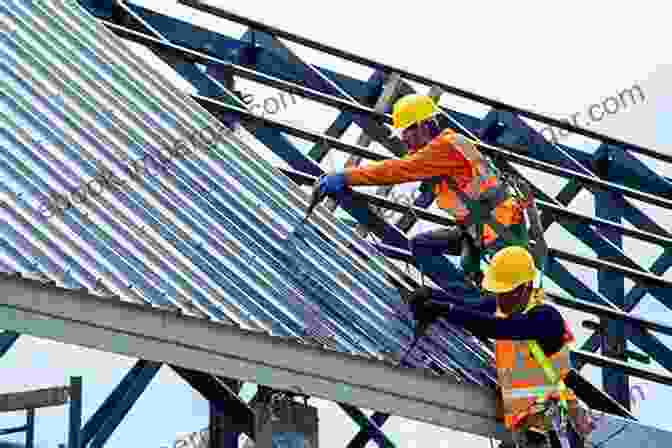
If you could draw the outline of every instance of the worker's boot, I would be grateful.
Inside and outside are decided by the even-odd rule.
[[[415,328],[415,337],[417,338],[422,337],[429,327],[434,321],[434,319],[431,314],[427,312],[425,304],[431,299],[431,288],[423,286],[418,288],[406,297],[410,310],[416,323]]]
[[[530,430],[525,430],[513,433],[514,445],[517,448],[553,448],[549,435]]]
[[[461,266],[465,274],[465,277],[472,287],[479,289],[483,278],[483,274],[480,267],[480,250],[473,237],[466,231],[463,234],[461,253]]]

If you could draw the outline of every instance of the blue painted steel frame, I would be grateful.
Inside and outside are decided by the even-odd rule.
[[[70,384],[70,400],[69,425],[68,448],[79,448],[80,446],[81,425],[82,415],[82,377],[72,377]]]
[[[25,448],[33,448],[34,444],[35,421],[34,418],[34,410],[27,410],[27,420],[26,425],[0,430],[0,435],[7,435],[22,432],[26,432],[26,441]],[[9,331],[5,331],[0,334],[0,357],[4,356],[11,348],[17,340],[20,335],[17,333]]]
[[[82,411],[82,384],[81,377],[71,377],[70,382],[69,425],[68,448],[79,448],[78,441],[79,441]],[[0,435],[5,435],[18,432],[26,431],[26,448],[33,448],[34,444],[35,422],[35,409],[27,409],[27,423],[23,426],[0,431]],[[4,331],[0,336],[0,358],[7,353],[18,339],[20,334],[9,331]]]
[[[627,360],[625,355],[626,341],[625,332],[626,328],[622,321],[603,319],[602,323],[604,330],[602,342],[602,354],[622,360]],[[629,410],[631,405],[629,381],[629,377],[621,371],[611,368],[603,368],[602,372],[603,386],[605,391],[619,402],[624,407]],[[620,307],[624,306],[625,286],[624,278],[616,273],[605,271],[598,271],[598,287],[600,292]],[[601,218],[621,222],[622,214],[620,209],[614,206],[614,202],[611,198],[612,194],[605,192],[595,193],[595,201],[596,215]],[[623,244],[622,235],[605,233],[615,246],[622,249]]]
[[[602,164],[603,170],[608,173],[612,173],[608,180],[614,181],[620,178],[613,175],[608,154],[617,153],[616,149],[620,149],[622,161],[625,157],[624,150],[610,146],[605,157],[606,146],[602,145],[592,159],[572,157],[568,148],[545,141],[542,136],[517,117],[508,112],[492,111],[484,119],[483,133],[490,131],[492,136],[488,142],[494,144],[501,143],[502,138],[514,136],[513,141],[526,142],[527,155],[546,162],[555,163],[570,169],[592,173],[597,165],[592,162],[606,157],[607,165]],[[628,259],[622,251],[622,236],[603,230],[604,236],[597,233],[588,226],[572,226],[561,224],[576,237],[597,252],[598,256],[637,269],[642,269],[632,260]],[[631,210],[633,206],[623,207],[627,204],[622,196],[609,192],[594,192],[596,199],[596,217],[619,222],[624,211],[614,213],[619,210]],[[630,405],[629,390],[627,376],[616,369],[605,368],[602,373],[605,390],[628,409]],[[623,278],[619,274],[599,271],[599,292],[615,304],[624,307],[627,302],[624,297]],[[549,274],[558,285],[568,290],[590,292],[589,288],[582,286],[563,268],[557,263],[552,263]],[[610,341],[621,346],[625,346],[625,328],[622,322],[609,321],[602,336],[603,342]],[[647,192],[664,193],[667,181],[644,167],[639,162],[629,174],[648,174],[655,188],[649,188]],[[580,193],[582,186],[574,180],[570,180],[555,199],[559,204],[566,205]],[[654,337],[653,340],[638,340],[649,354],[653,356],[654,347],[661,346]],[[666,304],[670,304],[668,294],[662,295],[654,293],[652,295]],[[638,187],[645,180],[640,178],[639,181],[630,181],[630,186]],[[591,345],[582,347],[595,350],[597,345],[594,337]],[[544,217],[544,227],[548,228],[552,220]],[[573,150],[574,155],[579,155],[579,151]],[[609,351],[612,355],[617,356],[615,352]],[[659,347],[656,351],[661,355]],[[661,363],[669,365],[669,361]]]
[[[534,132],[510,112],[492,111],[483,121],[452,111],[447,111],[465,127],[487,139],[487,132],[501,123],[506,123],[499,139],[507,142],[526,144],[532,157],[592,175],[594,166],[592,156],[562,145],[552,145],[539,139],[540,135]],[[256,70],[285,79],[300,82],[303,75],[308,87],[325,93],[336,94],[346,98],[352,95],[366,104],[377,96],[382,75],[377,71],[368,84],[326,70],[303,66],[299,76],[273,58],[273,52],[266,54],[262,48],[254,63]],[[604,145],[595,153],[595,159],[607,165],[608,169],[603,177],[616,182],[629,178],[628,186],[669,198],[672,194],[671,181],[654,173],[619,147]],[[133,6],[133,10],[163,35],[176,42],[181,42],[193,48],[203,48],[203,40],[217,43],[216,48],[208,51],[223,59],[231,59],[237,43],[241,49],[245,47],[245,35],[242,40],[231,39],[216,33],[207,32],[207,39],[199,39],[194,28],[170,18]],[[319,167],[294,147],[277,131],[259,129],[254,132],[257,137],[275,151],[293,168],[314,175],[322,174]],[[599,257],[619,262],[631,267],[637,266],[623,254],[620,241],[606,238],[585,226],[565,226],[597,252]],[[208,68],[207,78],[191,64],[174,65],[177,71],[184,76],[206,96],[229,95],[222,87],[222,74]],[[624,218],[650,231],[662,231],[648,217],[619,197],[609,193],[600,193],[596,206],[598,216],[610,219],[620,218],[607,214],[608,202],[622,204]],[[621,277],[617,287],[609,287],[608,279],[616,274],[600,272],[599,293],[629,312],[647,292],[646,288],[637,286],[624,298],[620,287]],[[549,274],[563,289],[585,293],[588,289],[557,262],[552,264]],[[665,347],[650,336],[628,335],[643,346],[658,361],[669,367],[672,358]],[[369,129],[372,122],[357,114],[342,112],[330,127],[329,135],[340,136],[353,121]],[[383,243],[406,250],[408,240],[398,231],[386,226]],[[568,203],[583,189],[578,182],[571,181],[553,201],[562,204]],[[667,249],[650,270],[660,276],[672,263],[672,251]],[[373,218],[369,212],[346,200],[346,209],[360,222],[366,223]],[[433,274],[437,276],[448,275],[453,279],[459,278],[454,268],[447,263],[442,263]],[[607,389],[611,394],[624,398],[622,381],[614,383],[605,380]],[[317,143],[309,153],[318,163],[325,153]],[[416,204],[422,207],[429,206],[433,199],[430,193],[419,197]],[[621,323],[611,322],[608,334],[623,332]],[[669,295],[655,291],[657,297],[666,304],[672,303]],[[595,350],[597,337],[592,336],[583,348]],[[88,1],[98,6],[111,7],[103,2]],[[374,415],[373,419],[378,425],[383,422]],[[551,219],[545,218],[546,226],[550,225]],[[335,87],[332,82],[338,83],[341,87]]]
[[[81,448],[91,444],[92,447],[101,447],[106,441],[157,373],[162,364],[143,360],[139,360],[127,374],[93,415],[88,420],[81,430],[79,443]]]
[[[0,357],[4,356],[11,348],[17,340],[20,335],[17,333],[9,331],[5,331],[0,334]]]
[[[26,424],[22,426],[18,427],[3,429],[0,430],[0,436],[2,436],[22,432],[26,432],[25,439],[25,448],[34,448],[35,421],[35,413],[34,409],[27,409],[26,412]]]

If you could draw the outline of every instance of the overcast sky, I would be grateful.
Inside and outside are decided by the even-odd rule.
[[[636,10],[631,3],[568,1],[560,3],[518,2],[461,2],[455,6],[438,6],[433,2],[417,2],[396,6],[390,2],[281,2],[219,2],[234,11],[296,33],[484,95],[559,118],[567,118],[579,111],[584,118],[588,107],[639,83],[646,99],[588,126],[672,154],[672,94],[667,84],[672,72],[666,44],[669,40],[667,7],[659,2],[638,2]],[[85,422],[136,361],[130,359],[23,336],[11,351],[1,360],[3,371],[0,393],[66,384],[70,375],[83,376]],[[176,434],[196,431],[207,425],[207,403],[168,368],[163,368],[108,442],[108,448],[171,446]],[[399,447],[488,447],[490,442],[484,439],[394,417],[385,426],[386,432]],[[339,409],[319,399],[311,402],[320,408],[320,448],[343,448],[358,429]],[[337,115],[335,110],[298,99],[273,116],[322,132]],[[672,429],[662,404],[672,400],[670,388],[636,380],[649,398],[634,408],[644,423]],[[238,38],[246,29],[209,17],[166,0],[135,2]],[[39,448],[56,447],[67,435],[67,413],[63,407],[38,411],[36,440]],[[292,49],[313,64],[366,79],[372,71],[286,43]],[[626,253],[648,267],[661,251],[648,245],[626,242]],[[554,228],[549,233],[549,242],[555,247],[592,255],[589,249],[581,248],[564,232]],[[670,313],[651,299],[636,310],[652,319],[671,323]],[[445,97],[441,104],[481,117],[488,108]],[[258,100],[279,95],[274,89],[261,88],[250,82],[240,81],[239,86]],[[563,309],[581,343],[588,334],[579,324],[590,316]],[[564,184],[552,177],[535,174],[534,178],[550,193],[557,193]],[[591,212],[592,202],[586,193],[569,205],[575,210]],[[1,428],[22,424],[25,416],[18,413],[3,415]],[[671,218],[660,211],[648,206],[646,210],[672,230]],[[571,268],[578,277],[594,283],[594,270]],[[583,370],[596,385],[601,386],[600,369],[588,367]],[[565,141],[589,149],[595,144],[574,137]],[[184,81],[170,75],[178,88],[193,92]],[[326,166],[342,166],[343,156],[325,161]],[[350,130],[344,140],[354,142],[359,135],[357,128]],[[658,163],[657,170],[672,177],[672,168]],[[140,56],[150,58],[149,53],[134,45],[128,45]],[[23,440],[21,434],[6,439]],[[161,424],[151,424],[152,419],[160,419]],[[662,371],[655,363],[649,368]]]

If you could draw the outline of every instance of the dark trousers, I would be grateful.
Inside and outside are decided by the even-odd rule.
[[[422,267],[431,266],[432,260],[443,255],[461,256],[461,261],[462,267],[465,271],[474,272],[480,271],[480,263],[477,249],[471,236],[462,227],[454,226],[450,226],[418,234],[411,240],[410,244],[412,253]]]
[[[410,243],[412,253],[418,259],[443,255],[448,255],[459,256],[462,252],[462,243],[464,239],[464,233],[461,228],[455,226],[453,227],[445,227],[421,233],[415,236]]]

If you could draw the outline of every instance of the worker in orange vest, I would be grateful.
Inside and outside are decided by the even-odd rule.
[[[400,159],[389,159],[346,168],[341,171],[324,176],[320,179],[319,188],[321,194],[336,196],[352,186],[393,185],[418,181],[434,181],[433,190],[437,197],[438,207],[452,213],[458,225],[420,233],[411,240],[410,248],[422,271],[431,271],[432,259],[444,254],[462,256],[463,266],[470,265],[466,270],[478,273],[475,281],[480,282],[480,257],[474,257],[476,250],[475,245],[491,246],[499,237],[490,225],[484,225],[479,233],[465,231],[480,217],[473,217],[464,199],[483,200],[487,193],[486,215],[493,211],[498,223],[504,226],[521,225],[523,218],[520,201],[510,196],[507,186],[503,184],[472,141],[450,129],[440,130],[436,117],[439,108],[429,96],[410,94],[399,99],[393,106],[393,125],[401,134],[401,139],[408,148],[408,153]]]
[[[526,248],[511,246],[496,252],[485,272],[482,288],[495,295],[489,311],[482,305],[471,309],[450,304],[425,287],[411,296],[411,307],[418,321],[426,323],[442,317],[451,323],[462,326],[480,336],[496,340],[495,355],[499,386],[501,390],[498,405],[501,419],[512,434],[517,447],[560,447],[561,436],[566,436],[572,447],[583,446],[582,438],[591,430],[585,411],[578,405],[576,395],[563,383],[570,369],[570,345],[575,339],[558,309],[544,302],[543,289],[533,287],[537,272],[533,258]],[[549,411],[556,411],[558,427],[554,427]]]

